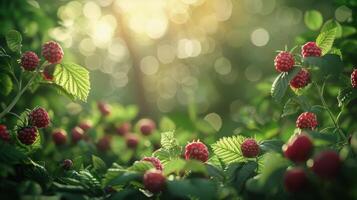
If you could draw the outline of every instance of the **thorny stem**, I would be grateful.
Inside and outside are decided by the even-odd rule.
[[[347,139],[346,137],[339,126],[338,121],[335,117],[330,109],[329,109],[327,104],[323,96],[324,94],[325,81],[323,84],[321,88],[314,82],[314,84],[316,87],[318,91],[319,96],[324,108],[326,109],[335,127],[338,131],[340,135],[343,139],[345,141],[347,141]],[[341,111],[339,115],[340,116],[342,111]]]

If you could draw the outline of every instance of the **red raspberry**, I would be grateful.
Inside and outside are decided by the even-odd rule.
[[[73,128],[71,132],[72,134],[72,141],[73,143],[77,143],[78,142],[84,138],[84,131],[79,127],[77,126]]]
[[[257,157],[260,151],[259,145],[257,143],[254,139],[247,139],[240,145],[241,151],[244,157],[251,158]]]
[[[207,149],[206,145],[199,141],[196,142],[194,141],[186,145],[185,150],[185,159],[187,160],[191,159],[195,159],[200,161],[205,162],[208,160],[209,154],[208,147]]]
[[[6,126],[5,125],[1,125],[0,123],[0,138],[2,141],[9,142],[10,140],[10,135],[8,131]]]
[[[163,171],[153,169],[148,171],[144,174],[143,181],[144,185],[146,189],[153,193],[157,193],[163,190],[165,186],[166,182],[166,179],[162,172]]]
[[[93,126],[91,121],[87,120],[83,121],[79,124],[79,126],[84,132],[86,132],[90,129],[93,127],[91,126]]]
[[[60,63],[62,59],[64,54],[62,48],[58,43],[53,41],[48,41],[50,42],[46,42],[42,47],[42,55],[49,63],[53,64]]]
[[[29,127],[25,127],[21,128],[18,132],[17,137],[20,141],[22,143],[26,145],[30,145],[34,143],[36,141],[38,134],[37,128],[35,127],[31,127],[31,126]]]
[[[319,48],[315,42],[307,42],[306,44],[302,46],[302,50],[301,53],[304,58],[307,57],[320,57],[321,55],[321,51],[320,46]]]
[[[123,136],[130,132],[131,128],[131,124],[129,122],[125,122],[123,123],[118,127],[116,129],[117,134]]]
[[[139,142],[139,138],[135,135],[130,133],[126,135],[126,144],[128,148],[135,149],[137,146]]]
[[[21,65],[25,70],[30,71],[34,71],[39,64],[39,59],[36,53],[35,53],[31,51],[26,51],[21,57]]]
[[[300,88],[302,88],[306,86],[311,82],[310,73],[305,69],[301,69],[297,75],[290,81],[290,86],[297,89]]]
[[[110,141],[111,143],[111,138],[108,136],[104,136],[97,142],[97,146],[96,144],[98,150],[102,152],[106,152],[106,151],[110,150],[111,146]]]
[[[274,61],[275,67],[278,72],[287,72],[291,70],[294,66],[295,62],[294,63],[294,58],[292,54],[288,52],[284,51],[282,51],[276,56]]]
[[[313,149],[313,145],[312,141],[309,136],[304,133],[301,133],[301,134],[294,136],[288,143],[283,146],[283,150],[285,157],[295,162],[304,162],[309,158],[311,154]]]
[[[141,119],[140,121],[139,119],[138,125],[140,130],[143,135],[147,136],[153,133],[153,132],[156,128],[156,125],[154,121],[150,119]]]
[[[37,108],[32,111],[31,112],[29,115],[29,120],[32,125],[37,127],[38,128],[44,128],[48,126],[50,122],[50,119],[48,114],[46,110],[45,109],[40,107],[41,108]]]
[[[52,138],[55,144],[58,145],[62,145],[66,143],[67,139],[67,134],[65,130],[61,129],[56,129],[58,130],[53,131],[52,136]]]
[[[329,150],[327,150],[320,153],[314,158],[312,168],[313,172],[318,176],[324,179],[332,179],[337,176],[341,167],[342,163],[342,162],[339,156],[336,152]]]
[[[296,127],[302,129],[312,129],[312,130],[316,128],[318,124],[317,120],[317,116],[314,113],[310,112],[305,112],[301,114],[300,115],[297,119],[296,123]]]
[[[52,65],[46,65],[43,70],[42,75],[44,79],[48,81],[52,81],[54,78],[54,73],[56,66],[55,64],[50,64]]]
[[[295,168],[288,170],[285,172],[284,179],[284,183],[285,189],[289,192],[298,192],[304,189],[306,186],[308,182],[307,176],[305,172],[302,168]]]
[[[353,88],[357,88],[357,69],[354,69],[354,70],[351,75],[351,83]]]
[[[160,160],[158,158],[152,157],[145,157],[141,160],[143,161],[147,161],[152,163],[156,169],[162,171],[163,167]]]
[[[97,106],[99,110],[103,116],[107,116],[110,115],[111,111],[111,106],[108,104],[104,102],[99,102],[98,101]]]
[[[62,164],[63,169],[66,170],[70,170],[72,168],[73,164],[72,160],[68,159],[65,159]]]

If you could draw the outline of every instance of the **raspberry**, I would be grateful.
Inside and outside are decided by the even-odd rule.
[[[291,70],[294,66],[295,62],[294,63],[294,58],[292,54],[288,52],[284,51],[282,51],[276,56],[274,61],[275,67],[278,72],[287,72]]]
[[[206,162],[208,159],[209,154],[208,149],[205,144],[201,143],[203,142],[198,141],[196,142],[194,141],[186,145],[185,150],[185,158],[186,160],[193,159],[199,160],[203,162]]]
[[[284,179],[284,183],[285,189],[289,192],[298,192],[304,189],[306,185],[308,182],[307,176],[305,172],[302,168],[295,168],[288,170],[285,172]]]
[[[53,64],[60,63],[62,59],[64,54],[62,48],[58,43],[53,41],[48,41],[50,42],[46,42],[42,47],[42,55],[49,63]]]
[[[46,110],[40,107],[40,108],[33,109],[29,115],[29,117],[30,123],[38,128],[44,128],[48,126],[50,122],[50,119],[48,114]]]
[[[62,145],[66,143],[67,139],[67,134],[65,130],[61,129],[59,129],[55,130],[52,134],[52,138],[55,144],[58,145]]]
[[[260,151],[259,145],[257,143],[254,139],[246,139],[240,146],[243,156],[248,158],[252,158],[257,157]]]
[[[297,89],[300,88],[302,88],[308,85],[311,81],[310,77],[310,73],[305,69],[301,69],[298,73],[290,82],[290,86]]]
[[[296,123],[296,127],[302,129],[312,129],[312,130],[316,128],[318,124],[317,120],[317,116],[314,113],[310,112],[305,112],[301,114],[300,115],[297,119]]]
[[[331,150],[325,150],[317,155],[314,159],[313,162],[312,169],[315,174],[321,178],[326,179],[332,179],[337,176],[341,167],[341,160],[338,154],[335,152]]]
[[[125,122],[123,123],[118,127],[116,129],[117,134],[123,136],[130,132],[131,128],[131,124],[129,122]]]
[[[6,126],[5,125],[1,125],[0,123],[0,138],[2,141],[9,142],[10,140],[10,135],[8,131]]]
[[[304,133],[301,133],[301,134],[294,136],[288,143],[283,146],[283,150],[285,157],[295,162],[304,162],[309,158],[311,154],[313,149],[313,145],[312,141],[309,136]]]
[[[97,146],[96,144],[98,150],[104,152],[108,151],[109,149],[110,151],[111,146],[110,141],[111,143],[111,138],[108,136],[104,136],[97,142]]]
[[[163,167],[160,160],[158,158],[152,157],[145,157],[141,160],[143,161],[147,161],[152,163],[156,169],[162,171]]]
[[[84,120],[86,121],[82,121],[79,125],[80,128],[85,132],[89,131],[88,130],[92,128],[92,122],[88,120]]]
[[[19,139],[22,144],[29,145],[33,144],[36,140],[38,135],[37,128],[35,127],[31,127],[32,126],[28,127],[24,127],[19,130],[17,134],[17,138]]]
[[[154,121],[150,119],[141,119],[140,121],[139,119],[138,125],[140,130],[143,135],[147,136],[153,133],[153,132],[156,128],[156,125]]]
[[[99,102],[98,101],[97,106],[99,110],[103,116],[107,116],[110,115],[111,111],[111,106],[108,104],[104,102]]]
[[[31,51],[26,51],[21,57],[21,65],[25,70],[30,71],[34,71],[39,64],[39,59],[36,53],[35,53]]]
[[[63,169],[68,170],[70,170],[72,168],[73,164],[72,160],[68,159],[65,159],[62,164]]]
[[[351,83],[353,88],[357,88],[357,69],[354,69],[354,70],[351,75]]]
[[[72,141],[73,143],[77,143],[78,142],[84,138],[84,131],[79,127],[77,126],[73,128],[71,132],[72,134]]]
[[[47,65],[45,66],[43,71],[42,74],[43,78],[48,81],[52,81],[54,78],[54,72],[56,67],[57,66],[53,64],[51,65]]]
[[[165,186],[166,182],[166,179],[162,172],[162,171],[153,169],[148,171],[144,174],[143,181],[144,185],[146,189],[153,193],[157,193],[163,190]]]
[[[126,137],[126,144],[128,148],[135,149],[137,146],[139,142],[139,140],[137,136],[133,134],[127,134]]]
[[[315,42],[307,42],[306,44],[302,46],[302,50],[301,53],[304,58],[307,57],[320,57],[321,55],[321,51],[320,46],[319,48]]]

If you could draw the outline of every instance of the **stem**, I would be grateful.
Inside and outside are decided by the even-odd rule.
[[[5,110],[0,113],[0,119],[1,119],[7,114],[11,111],[11,110],[16,104],[20,98],[30,85],[35,78],[37,74],[37,70],[36,72],[27,83],[24,88],[23,87],[15,97],[11,103],[5,108]]]
[[[323,105],[323,106],[327,111],[335,127],[338,131],[341,137],[346,141],[347,141],[347,139],[346,137],[339,126],[338,122],[334,116],[331,110],[329,109],[327,104],[323,96],[324,92],[325,82],[323,84],[321,88],[314,82],[314,84],[316,87],[318,91],[320,99]]]

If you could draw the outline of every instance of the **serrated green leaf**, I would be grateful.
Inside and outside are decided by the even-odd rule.
[[[316,39],[316,44],[320,47],[322,51],[322,55],[324,55],[328,53],[331,49],[334,41],[336,37],[338,27],[337,22],[330,20],[328,21],[327,21],[321,31],[321,32]]]
[[[281,100],[284,96],[289,85],[290,80],[300,71],[300,68],[294,67],[291,71],[287,73],[287,72],[280,73],[278,76],[274,81],[271,88],[271,94],[273,98],[276,102],[280,102]]]
[[[174,122],[169,118],[168,117],[165,117],[161,118],[159,125],[161,131],[170,131],[175,130],[176,126]]]
[[[9,95],[13,88],[13,83],[11,79],[7,74],[3,73],[1,73],[0,76],[0,89],[1,87],[0,94],[1,94],[5,96]]]
[[[304,19],[305,25],[310,29],[315,31],[319,29],[321,26],[323,22],[323,18],[321,13],[319,11],[315,10],[310,10],[305,12]]]
[[[283,117],[294,114],[299,111],[300,108],[298,103],[292,99],[289,99],[285,104],[283,108],[283,112],[281,116],[282,117]]]
[[[174,173],[178,174],[180,171],[184,169],[186,162],[184,160],[180,159],[174,159],[176,160],[171,160],[166,163],[165,162],[164,169],[164,174],[167,175]]]
[[[54,74],[54,78],[53,82],[62,88],[70,95],[77,99],[84,101],[86,101],[90,90],[89,72],[83,67],[79,65],[72,63],[63,63],[65,64],[61,64],[57,65]]]
[[[356,98],[357,98],[357,90],[349,87],[350,88],[345,88],[340,90],[338,96],[337,95],[338,105],[340,107],[346,105],[352,100]]]
[[[107,186],[109,182],[113,180],[114,179],[127,171],[127,170],[115,163],[114,162],[110,168],[109,168],[105,174],[103,179],[102,180],[102,186]]]
[[[15,30],[12,30],[8,31],[5,37],[6,37],[6,41],[8,46],[10,50],[20,53],[21,52],[22,42],[22,38],[21,34],[17,31]]]
[[[177,159],[180,155],[181,151],[181,147],[179,146],[178,141],[174,136],[174,131],[169,131],[161,133],[161,146],[162,148],[160,149],[161,153],[166,155],[169,156],[169,160],[173,159]]]
[[[107,167],[104,161],[100,158],[94,155],[92,155],[92,159],[93,167],[95,170],[102,171],[106,170]]]
[[[240,149],[240,146],[242,142],[246,139],[242,136],[232,136],[230,137],[224,137],[212,145],[211,146],[214,152],[218,157],[220,159],[227,165],[234,162],[239,162],[244,161],[244,158]]]
[[[133,165],[127,169],[129,170],[127,171],[143,172],[147,171],[147,170],[155,168],[153,164],[151,162],[147,161],[135,161]]]

